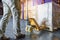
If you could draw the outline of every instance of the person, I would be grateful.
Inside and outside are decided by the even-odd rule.
[[[0,34],[2,34],[1,38],[2,37],[3,38],[7,38],[5,34],[6,27],[10,18],[11,18],[11,14],[13,18],[13,32],[15,36],[16,34],[16,38],[24,38],[25,36],[26,35],[21,33],[20,24],[20,15],[21,13],[20,8],[21,10],[20,4],[20,0],[2,0],[3,6],[3,14],[4,12],[3,16],[0,21]]]

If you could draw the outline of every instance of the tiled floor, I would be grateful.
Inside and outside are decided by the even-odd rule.
[[[38,35],[36,32],[34,34],[33,32],[31,33],[26,32],[25,29],[26,25],[26,21],[22,20],[21,19],[20,25],[21,23],[21,29],[22,33],[26,34],[26,37],[23,39],[19,39],[22,40],[60,40],[60,30],[57,31],[52,33],[47,31],[40,31]],[[13,39],[14,35],[12,29],[13,28],[13,24],[12,19],[11,19],[8,24],[6,29],[6,33],[5,34],[12,39],[9,40],[15,40]],[[18,40],[18,39],[17,38],[17,40]]]

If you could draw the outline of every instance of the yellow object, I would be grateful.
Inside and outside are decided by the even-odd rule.
[[[34,18],[29,18],[30,24],[35,26],[32,26],[34,30],[41,31],[39,30],[43,30],[47,28],[45,23],[44,21],[40,27]]]
[[[39,31],[39,26],[35,20],[34,18],[29,18],[30,24],[35,26],[31,26],[36,30],[38,29]]]
[[[32,32],[33,30],[33,28],[29,25],[27,25],[25,30],[27,31],[25,32]]]
[[[27,33],[28,32],[32,32],[33,30],[33,29],[37,31],[43,30],[47,28],[45,23],[41,23],[43,24],[40,26],[38,24],[35,20],[34,18],[29,18],[30,25],[27,25],[26,28]]]

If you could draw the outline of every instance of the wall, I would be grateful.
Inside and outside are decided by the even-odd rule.
[[[3,13],[3,8],[2,1],[0,0],[0,15],[4,14]]]
[[[58,3],[53,2],[53,7],[52,5],[53,9],[52,7],[53,11],[52,14],[53,12],[53,26],[56,27],[60,28],[60,5],[56,4]]]

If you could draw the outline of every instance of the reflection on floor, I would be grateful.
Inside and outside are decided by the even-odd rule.
[[[19,39],[22,40],[60,40],[60,30],[57,31],[52,33],[47,31],[40,31],[40,33],[38,34],[31,32],[33,33],[29,33],[25,31],[26,23],[26,21],[25,20],[21,20],[20,24],[21,22],[21,29],[22,33],[25,33],[26,35],[27,36],[23,39]],[[6,29],[6,33],[4,33],[12,39],[9,40],[15,40],[13,38],[14,36],[12,30],[12,22],[13,24],[12,20],[13,19],[11,19],[8,24],[8,27]],[[22,26],[22,24],[23,24],[23,25]],[[18,39],[17,38],[17,40],[18,40]]]

